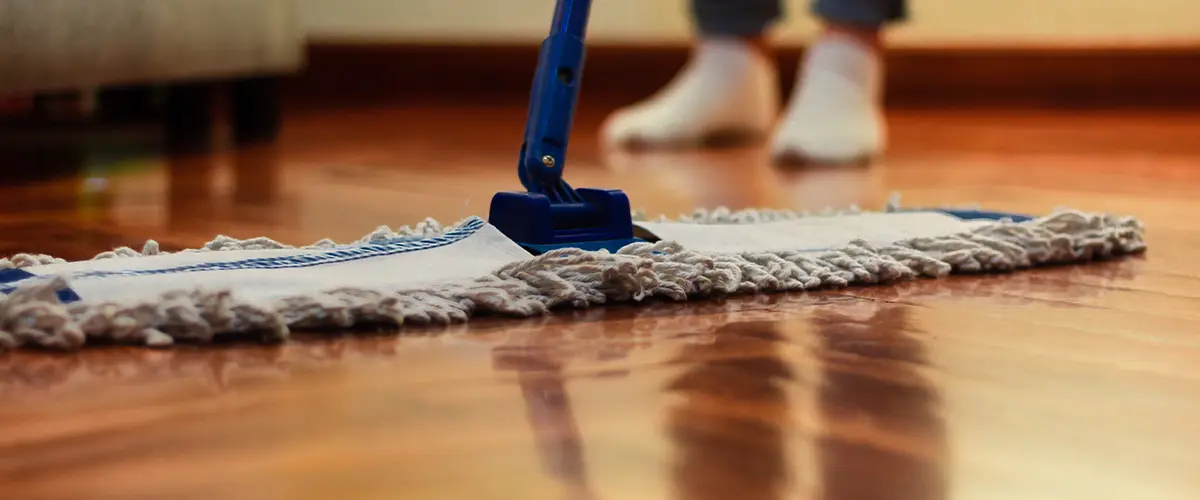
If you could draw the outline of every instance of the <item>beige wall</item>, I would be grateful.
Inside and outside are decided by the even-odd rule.
[[[1073,45],[1200,44],[1200,0],[910,0],[915,21],[895,31],[893,39],[899,45],[971,45],[1002,46],[1033,44]],[[300,0],[302,21],[314,39],[349,39],[475,41],[539,41],[545,34],[555,0]],[[590,37],[593,42],[677,42],[685,40],[690,30],[683,0],[594,0]],[[793,18],[777,34],[786,42],[802,42],[812,33],[815,25],[807,12],[807,0],[787,0]]]

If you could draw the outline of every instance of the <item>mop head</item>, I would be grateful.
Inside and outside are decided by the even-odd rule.
[[[168,346],[181,342],[204,343],[223,337],[251,334],[267,341],[285,341],[293,330],[336,331],[463,322],[482,313],[529,318],[558,309],[658,300],[685,301],[740,294],[758,294],[884,284],[919,278],[941,278],[953,273],[1010,272],[1037,266],[1078,263],[1144,252],[1144,226],[1135,218],[1060,209],[1037,219],[939,210],[901,210],[895,198],[883,211],[842,210],[811,214],[786,211],[700,211],[674,220],[637,217],[636,228],[649,242],[629,245],[615,253],[563,249],[532,257],[484,220],[473,216],[446,228],[431,220],[395,231],[383,226],[355,243],[339,244],[326,240],[298,248],[264,238],[241,240],[221,236],[200,248],[167,254],[152,240],[140,251],[122,247],[86,261],[70,262],[44,255],[18,254],[0,263],[0,346],[79,349],[89,342]]]

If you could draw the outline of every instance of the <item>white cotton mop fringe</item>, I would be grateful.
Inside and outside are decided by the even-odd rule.
[[[486,313],[520,317],[544,315],[558,308],[577,308],[660,299],[680,301],[730,295],[798,291],[890,283],[917,278],[939,278],[954,273],[1007,272],[1036,266],[1077,263],[1144,252],[1144,226],[1135,218],[1060,209],[1050,215],[1023,222],[1000,220],[972,224],[968,230],[932,237],[914,237],[876,245],[858,237],[835,249],[708,252],[689,249],[674,240],[632,244],[615,253],[563,249],[534,257],[496,257],[507,263],[467,279],[428,280],[419,286],[361,286],[352,278],[333,286],[266,298],[249,296],[237,286],[218,288],[188,285],[183,277],[163,291],[148,295],[111,289],[121,297],[64,301],[59,293],[92,277],[130,279],[167,272],[160,269],[51,274],[20,282],[0,298],[0,346],[78,349],[91,342],[168,346],[180,342],[209,342],[219,337],[251,333],[269,341],[285,341],[293,330],[320,330],[456,323]],[[216,252],[320,251],[321,258],[373,251],[406,241],[433,241],[442,246],[466,226],[486,226],[478,218],[446,228],[431,220],[396,231],[383,227],[352,244],[339,245],[327,240],[299,249],[265,238],[239,240],[222,236],[200,248],[177,253],[177,258],[197,258]],[[824,218],[837,223],[840,217],[871,213],[856,209],[809,215],[785,211],[720,209],[680,217],[675,223],[736,225]],[[71,263],[45,255],[20,254],[0,261],[0,270],[37,270],[64,264],[85,266],[107,260],[138,262],[165,255],[152,240],[139,252],[125,247],[100,254],[91,261]],[[391,270],[398,274],[416,272],[430,264]],[[900,211],[892,202],[881,214]],[[307,262],[319,254],[304,254],[298,261]]]

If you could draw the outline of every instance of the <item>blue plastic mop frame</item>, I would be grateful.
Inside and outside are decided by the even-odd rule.
[[[630,203],[625,192],[613,189],[572,188],[563,178],[568,144],[586,56],[585,37],[592,0],[558,0],[549,36],[542,43],[532,90],[517,175],[527,192],[499,192],[493,198],[490,209],[489,222],[529,252],[538,255],[557,248],[605,249],[612,251],[641,240],[634,237]]]

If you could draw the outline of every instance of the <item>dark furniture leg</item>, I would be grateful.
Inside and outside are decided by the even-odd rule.
[[[102,123],[113,124],[146,123],[161,118],[161,104],[158,99],[157,89],[152,86],[125,86],[101,89],[97,96],[98,106],[98,117]]]
[[[167,90],[166,107],[166,146],[170,153],[187,153],[208,151],[213,147],[214,131],[213,105],[215,96],[215,85],[211,83],[172,84]]]
[[[280,92],[280,77],[266,76],[234,80],[231,86],[231,111],[233,140],[236,145],[247,145],[273,142],[278,135],[282,125],[282,106]]]

